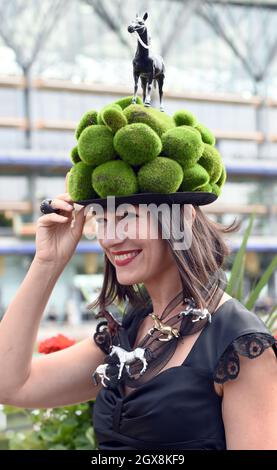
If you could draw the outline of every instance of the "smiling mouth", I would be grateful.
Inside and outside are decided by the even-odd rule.
[[[141,250],[134,250],[134,251],[124,254],[118,255],[114,255],[114,260],[116,265],[121,266],[122,266],[129,263],[135,258],[143,251]]]

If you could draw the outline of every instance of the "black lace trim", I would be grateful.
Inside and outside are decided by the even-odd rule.
[[[96,330],[93,336],[93,338],[96,344],[105,354],[109,354],[112,343],[112,341],[110,333],[108,329],[108,323],[106,320],[99,322],[96,327]]]
[[[251,333],[240,336],[229,345],[222,355],[216,366],[213,379],[216,382],[221,384],[230,379],[233,380],[238,376],[240,369],[240,363],[238,354],[240,354],[251,359],[253,359],[261,355],[264,351],[267,348],[274,345],[274,351],[277,358],[277,342],[273,335],[265,333],[261,333],[255,332],[256,333]]]

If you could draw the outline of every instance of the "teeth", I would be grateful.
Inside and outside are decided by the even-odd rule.
[[[132,252],[131,252],[127,254],[119,255],[115,255],[115,260],[124,260],[130,258],[132,258],[138,253],[140,252],[137,250]]]

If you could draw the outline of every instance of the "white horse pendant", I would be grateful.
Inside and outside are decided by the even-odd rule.
[[[111,350],[110,355],[117,354],[120,363],[119,368],[118,379],[120,379],[122,374],[122,371],[125,364],[126,368],[129,374],[129,365],[133,363],[137,359],[139,359],[143,364],[142,370],[140,371],[140,375],[142,375],[146,369],[147,365],[147,362],[145,356],[145,349],[138,347],[131,351],[127,351],[120,347],[121,346],[116,346],[114,345]]]
[[[185,310],[180,312],[178,316],[180,317],[181,316],[194,315],[199,317],[191,321],[194,322],[198,321],[201,319],[205,319],[208,315],[208,320],[211,324],[211,313],[205,307],[203,310],[194,308],[190,306],[185,309]]]
[[[96,369],[93,374],[92,376],[94,384],[96,385],[98,384],[96,378],[96,374],[98,374],[101,380],[102,385],[105,387],[106,387],[105,383],[104,382],[105,379],[110,380],[110,379],[106,374],[106,370],[109,364],[100,364]]]

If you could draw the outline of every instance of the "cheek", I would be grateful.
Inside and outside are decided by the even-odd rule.
[[[159,239],[156,242],[153,246],[151,250],[151,254],[153,266],[153,269],[157,270],[160,272],[164,270],[167,270],[171,265],[173,261],[172,254],[170,250],[168,243],[164,240]]]
[[[168,253],[165,244],[162,240],[158,239],[159,240],[152,240],[146,244],[144,252],[145,256],[145,266],[147,266],[147,270],[152,273],[156,272],[161,270],[161,267],[168,264]]]
[[[136,218],[126,223],[125,227],[124,225],[125,230],[125,234],[127,238],[135,240],[143,240],[147,239],[147,236],[145,236],[145,233],[147,233],[147,228],[145,225],[144,221],[138,218]]]

